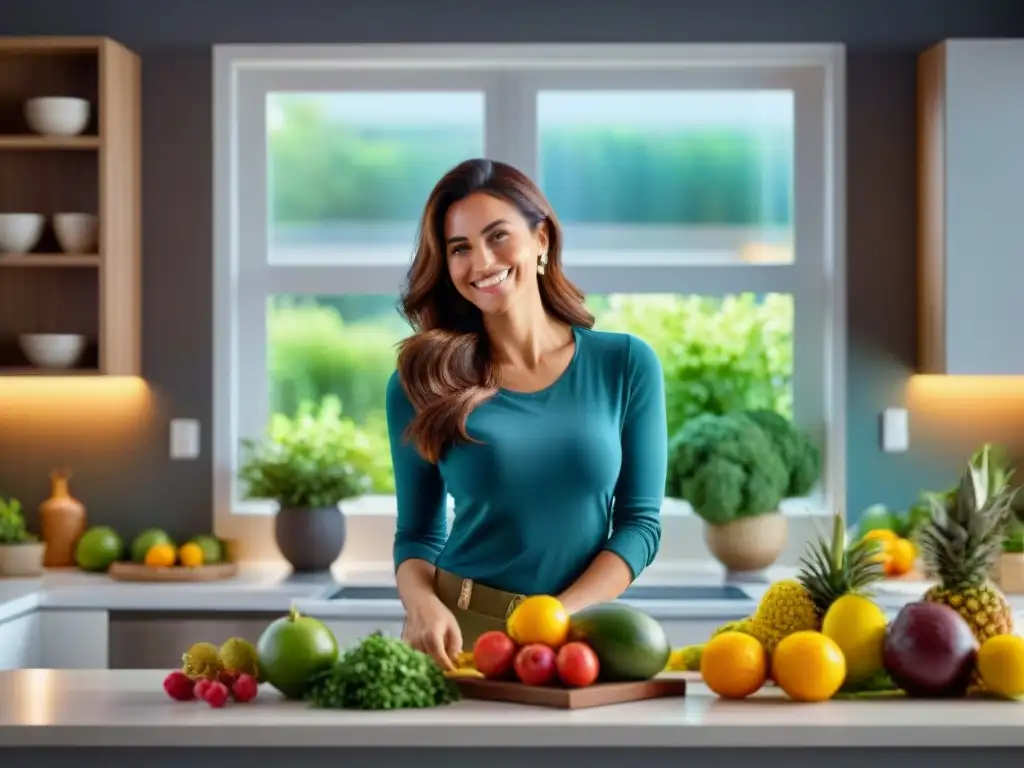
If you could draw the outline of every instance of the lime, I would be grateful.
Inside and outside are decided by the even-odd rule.
[[[97,526],[86,531],[78,540],[75,551],[75,559],[78,566],[84,570],[97,572],[106,571],[109,566],[121,558],[124,552],[124,544],[121,538],[114,529],[106,526]]]
[[[174,546],[174,543],[165,531],[157,529],[148,529],[135,538],[131,546],[131,558],[134,563],[144,563],[148,551],[156,545],[163,544]]]
[[[259,637],[256,647],[259,665],[266,681],[289,699],[301,699],[313,678],[321,672],[331,668],[338,659],[339,651],[337,641],[330,629],[318,619],[301,615],[294,608],[288,616],[280,618],[270,624]]]
[[[202,553],[202,560],[204,564],[215,564],[221,562],[224,556],[224,548],[222,543],[219,539],[212,535],[204,534],[192,538],[189,543],[193,543],[199,547]]]

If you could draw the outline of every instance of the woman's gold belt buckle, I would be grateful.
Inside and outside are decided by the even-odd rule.
[[[505,618],[509,618],[513,612],[525,599],[525,595],[515,595],[509,603],[506,611]]]
[[[473,579],[463,579],[461,585],[459,597],[457,603],[457,607],[462,610],[468,610],[470,605],[473,589]]]

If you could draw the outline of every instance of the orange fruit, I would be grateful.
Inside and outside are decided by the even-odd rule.
[[[888,562],[890,574],[894,576],[900,576],[909,573],[912,569],[917,556],[916,548],[910,540],[906,539],[899,539],[891,543],[888,552]]]
[[[877,550],[871,559],[882,564],[883,568],[883,572],[886,577],[893,575],[892,549],[898,538],[894,532],[887,530],[874,530],[869,532],[862,538],[864,540],[877,542]]]
[[[165,567],[174,565],[176,561],[176,550],[171,544],[159,544],[150,548],[147,552],[145,558],[145,565],[152,567]]]
[[[538,643],[557,649],[567,641],[570,625],[570,619],[564,607],[557,598],[545,595],[539,595],[527,598],[513,610],[507,621],[507,634],[519,645]]]
[[[844,682],[847,670],[845,657],[839,645],[830,638],[817,631],[799,631],[784,638],[778,645],[772,657],[771,667],[773,680],[789,697],[797,701],[816,702],[828,700],[837,692]]]
[[[700,672],[704,682],[714,693],[723,698],[738,699],[752,695],[764,685],[768,674],[768,660],[765,650],[759,641],[751,636],[740,632],[728,631],[714,637],[704,646],[700,664]]]
[[[189,567],[197,567],[203,565],[203,553],[198,544],[192,543],[186,543],[179,548],[178,553],[178,559],[181,565]]]

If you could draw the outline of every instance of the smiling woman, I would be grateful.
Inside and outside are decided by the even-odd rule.
[[[562,273],[561,228],[548,201],[530,179],[506,163],[471,159],[445,174],[429,196],[402,306],[415,332],[400,346],[397,372],[388,385],[387,416],[398,503],[394,556],[399,592],[407,611],[405,637],[448,667],[453,656],[488,630],[503,628],[508,613],[524,595],[557,595],[569,612],[618,597],[655,558],[661,539],[660,513],[666,480],[668,434],[661,363],[649,345],[631,334],[596,331],[580,292]],[[454,520],[449,533],[445,504],[449,492],[456,502]]]

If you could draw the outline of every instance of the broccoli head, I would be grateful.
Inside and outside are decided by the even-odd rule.
[[[721,414],[704,414],[687,421],[672,439],[669,448],[667,494],[688,501],[697,513],[709,524],[719,525],[777,510],[789,483],[789,474],[771,440],[754,420],[739,412]]]
[[[772,442],[788,472],[788,480],[785,497],[798,497],[808,494],[821,475],[821,453],[810,437],[790,420],[775,411],[767,409],[748,410],[744,414],[755,421]]]

